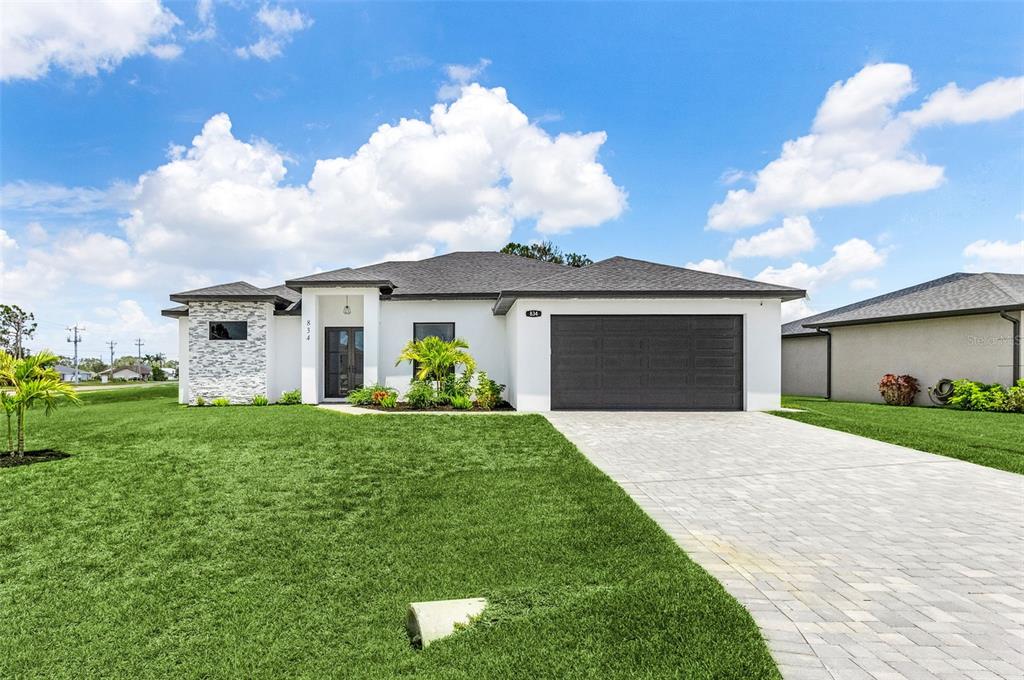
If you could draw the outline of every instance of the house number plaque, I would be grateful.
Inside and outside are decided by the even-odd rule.
[[[533,318],[541,317],[542,313],[540,310],[527,310],[525,313],[526,317]]]

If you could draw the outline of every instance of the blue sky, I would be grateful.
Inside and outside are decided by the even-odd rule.
[[[146,339],[147,349],[175,354],[173,326],[157,313],[173,290],[241,278],[268,285],[286,277],[393,256],[421,255],[543,238],[596,259],[618,254],[807,286],[812,296],[788,315],[817,311],[963,269],[1018,271],[1024,266],[1023,5],[679,4],[512,4],[151,3],[133,15],[64,9],[61,23],[18,3],[4,4],[0,154],[4,299],[31,308],[41,320],[39,342],[64,351],[62,328],[78,321],[87,326],[85,354],[98,355],[106,340]],[[785,142],[803,139],[789,157],[761,177],[756,173],[780,158]],[[42,54],[29,38],[41,35],[66,48]],[[367,142],[384,123],[399,140]],[[431,110],[439,101],[449,114],[431,123]],[[376,179],[377,193],[361,184],[367,173]]]

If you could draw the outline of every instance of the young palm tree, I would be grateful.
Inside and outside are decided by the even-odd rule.
[[[14,453],[13,428],[12,420],[16,410],[16,404],[12,393],[8,392],[11,383],[8,378],[12,373],[15,361],[14,357],[5,351],[0,350],[0,408],[4,413],[6,417],[7,453]]]
[[[457,338],[450,342],[431,336],[418,341],[409,341],[403,349],[396,362],[396,366],[406,360],[418,365],[417,379],[434,381],[440,383],[459,365],[463,365],[467,374],[472,374],[475,369],[475,359],[466,351],[469,346],[465,340]]]
[[[17,442],[14,450],[19,456],[23,456],[25,451],[25,413],[36,406],[43,406],[48,416],[64,399],[76,403],[80,401],[72,386],[60,380],[60,376],[52,367],[58,360],[57,356],[45,350],[35,355],[11,361],[0,356],[0,382],[9,387],[9,392],[4,398],[6,410],[8,403],[12,402],[17,425]]]

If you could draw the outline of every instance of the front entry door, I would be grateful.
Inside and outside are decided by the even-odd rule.
[[[363,385],[363,365],[364,333],[363,328],[353,327],[326,327],[325,332],[325,379],[324,394],[325,398],[343,398],[352,390]]]

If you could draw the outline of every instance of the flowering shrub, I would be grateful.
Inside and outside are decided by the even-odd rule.
[[[886,403],[890,405],[907,406],[911,404],[920,390],[917,379],[909,375],[903,375],[885,374],[879,384],[879,391]]]

